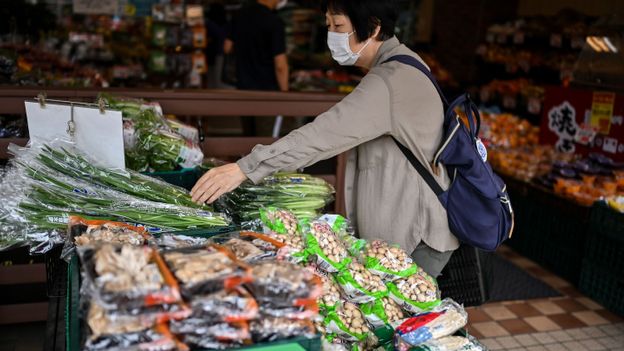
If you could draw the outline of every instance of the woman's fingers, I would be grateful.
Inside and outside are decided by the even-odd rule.
[[[217,169],[215,167],[204,174],[197,182],[194,186],[191,191],[191,193],[193,197],[193,201],[195,201],[195,198],[197,193],[202,186],[214,175],[214,171]]]
[[[203,176],[200,179],[191,191],[192,199],[195,202],[199,204],[212,203],[218,199],[222,195],[235,189],[246,179],[246,175],[241,170],[237,164],[230,164],[224,166],[215,168],[209,171]]]
[[[221,184],[214,182],[215,183],[207,184],[205,189],[202,190],[202,194],[201,195],[197,201],[198,204],[203,204],[207,202],[221,187]]]

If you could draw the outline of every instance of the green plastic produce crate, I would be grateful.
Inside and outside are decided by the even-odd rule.
[[[149,172],[143,174],[156,178],[158,178],[170,184],[178,186],[188,190],[191,190],[196,183],[201,177],[203,175],[204,171],[198,167],[194,168],[189,168],[176,171],[158,172]]]
[[[624,275],[620,274],[616,274],[611,270],[609,266],[604,266],[596,264],[587,259],[583,260],[583,267],[580,282],[580,291],[595,300],[614,313],[624,316]]]
[[[80,282],[79,261],[77,255],[73,255],[67,269],[68,274],[65,318],[66,328],[66,351],[77,351],[81,350],[81,345],[82,325],[79,320],[80,296]],[[277,351],[320,351],[322,345],[320,336],[311,339],[302,337],[268,343],[258,344],[236,349],[234,350]]]

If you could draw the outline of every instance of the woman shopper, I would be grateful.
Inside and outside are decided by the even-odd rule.
[[[371,239],[379,238],[402,246],[425,271],[437,277],[459,244],[449,229],[446,211],[434,193],[412,166],[394,142],[392,136],[411,150],[423,164],[429,165],[443,138],[443,104],[435,88],[425,74],[410,66],[397,62],[383,63],[394,55],[410,55],[422,61],[420,57],[398,41],[394,34],[397,9],[392,0],[324,0],[323,4],[328,30],[328,45],[334,59],[341,65],[356,65],[369,71],[356,89],[328,111],[318,116],[315,121],[296,130],[269,146],[257,145],[252,153],[235,163],[212,169],[201,178],[192,190],[193,201],[212,203],[225,193],[232,191],[247,179],[256,182],[277,171],[298,169],[349,150],[345,183],[346,212],[362,238]],[[451,181],[442,166],[434,175],[438,183],[446,189]]]

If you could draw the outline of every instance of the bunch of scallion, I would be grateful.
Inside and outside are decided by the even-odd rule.
[[[334,188],[323,179],[304,174],[288,173],[280,173],[264,179],[261,183],[256,185],[250,182],[243,183],[238,189],[224,196],[219,200],[218,205],[223,211],[231,215],[236,221],[243,222],[251,221],[259,218],[259,209],[263,207],[274,207],[288,209],[295,213],[299,219],[308,219],[318,216],[323,208],[333,201]]]
[[[9,165],[10,171],[0,182],[0,195],[5,200],[0,208],[0,224],[23,232],[22,238],[27,238],[29,234],[34,232],[51,231],[64,232],[67,220],[71,214],[90,218],[120,221],[146,226],[152,231],[176,231],[194,229],[207,229],[228,227],[231,223],[227,217],[211,212],[211,207],[195,205],[185,190],[131,171],[119,171],[104,168],[68,146],[62,145],[34,147],[14,152],[16,156]],[[15,239],[17,233],[11,233],[11,240]],[[0,230],[0,241],[4,234]]]
[[[149,171],[154,172],[172,171],[181,168],[191,168],[201,165],[204,156],[195,138],[198,134],[197,129],[178,122],[173,123],[167,120],[152,106],[147,105],[141,100],[135,100],[116,98],[109,95],[102,95],[106,100],[109,106],[121,110],[124,118],[126,161],[127,168],[141,172]],[[184,138],[188,134],[192,139]]]

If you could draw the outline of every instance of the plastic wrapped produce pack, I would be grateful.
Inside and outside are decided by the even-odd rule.
[[[313,221],[307,229],[306,240],[308,253],[316,258],[316,262],[321,269],[329,273],[339,272],[352,261],[344,244],[336,234],[328,223],[323,221]]]
[[[410,347],[417,346],[427,343],[432,343],[432,340],[444,338],[452,335],[467,324],[468,315],[462,306],[449,299],[445,299],[441,304],[430,312],[422,313],[410,318],[399,324],[396,328],[396,348],[399,350],[409,350]]]
[[[4,246],[27,242],[39,241],[43,252],[59,242],[60,235],[64,233],[70,215],[79,215],[91,220],[122,221],[144,225],[150,232],[183,230],[193,228],[209,228],[229,225],[229,219],[210,212],[208,207],[197,208],[186,190],[131,172],[112,170],[100,167],[79,152],[73,149],[72,144],[64,141],[56,141],[47,146],[34,146],[30,148],[9,147],[15,158],[11,161],[6,175],[0,182],[0,192],[5,200],[0,210],[0,220],[3,224],[0,239],[7,242]]]
[[[79,247],[77,251],[82,264],[87,288],[92,290],[94,296],[105,308],[123,311],[165,304],[173,304],[181,302],[181,297],[178,285],[171,275],[159,254],[154,249],[147,247],[122,246],[109,244],[100,244],[90,247]]]
[[[429,310],[440,304],[440,293],[436,281],[419,267],[417,272],[409,277],[396,280],[387,284],[390,296],[397,303],[406,311],[412,313],[418,313]]]
[[[180,281],[183,294],[187,298],[197,295],[209,294],[226,289],[231,289],[251,281],[251,271],[250,267],[238,261],[230,251],[220,246],[212,245],[204,248],[191,248],[168,251],[163,253],[163,257],[176,278]]]

